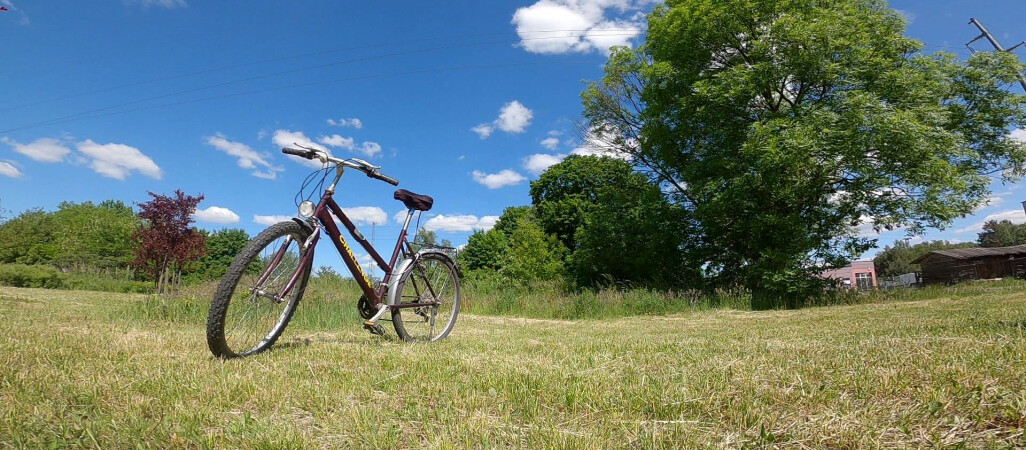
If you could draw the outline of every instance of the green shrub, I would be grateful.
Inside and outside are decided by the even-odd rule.
[[[54,268],[49,266],[41,265],[9,264],[4,264],[0,266],[0,284],[15,287],[42,288],[63,288],[65,279],[64,275]]]

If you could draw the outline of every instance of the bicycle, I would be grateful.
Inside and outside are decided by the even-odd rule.
[[[338,184],[346,168],[358,170],[375,179],[397,186],[399,181],[381,173],[380,168],[358,158],[340,159],[323,150],[296,145],[301,148],[282,148],[283,153],[320,160],[324,168],[309,175],[297,196],[298,217],[272,225],[253,238],[234,260],[217,287],[211,306],[206,329],[208,345],[214,356],[222,359],[249,356],[267,350],[278,340],[294,314],[309,280],[316,246],[322,233],[330,237],[345,264],[364,294],[357,303],[364,328],[377,335],[384,335],[384,330],[378,322],[389,312],[396,334],[405,341],[435,341],[445,338],[453,328],[459,312],[461,271],[453,259],[439,249],[427,247],[415,251],[407,239],[407,230],[416,211],[429,211],[433,204],[433,198],[398,189],[393,196],[407,207],[407,215],[390,259],[387,263],[360,232],[333,199]],[[367,252],[384,274],[378,286],[373,285],[357,261],[336,223],[336,218]],[[311,199],[322,186],[333,168],[334,178],[315,205]],[[304,193],[316,180],[316,184],[309,196]]]

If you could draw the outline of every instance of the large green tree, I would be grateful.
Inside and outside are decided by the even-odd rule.
[[[0,225],[0,263],[45,264],[49,264],[58,252],[54,237],[58,229],[52,214],[37,208],[25,211],[14,218]]]
[[[54,232],[54,238],[57,249],[52,264],[62,267],[128,268],[133,260],[135,247],[131,236],[142,225],[131,207],[120,201],[107,200],[97,204],[88,201],[82,203],[62,202],[53,214],[53,219],[57,226]]]
[[[950,54],[923,54],[921,42],[904,36],[904,18],[878,0],[669,0],[651,13],[645,45],[636,51],[622,48],[612,51],[603,81],[591,84],[582,95],[592,140],[629,154],[682,204],[697,222],[709,272],[721,283],[738,283],[775,298],[799,298],[816,285],[814,274],[823,268],[841,265],[876,244],[854,231],[859,224],[878,229],[904,228],[913,233],[949,224],[953,219],[969,214],[986,199],[992,175],[1015,181],[1024,171],[1026,145],[1009,137],[1008,130],[1026,125],[1025,97],[1007,90],[1024,68],[1012,54],[979,52],[963,63]]]

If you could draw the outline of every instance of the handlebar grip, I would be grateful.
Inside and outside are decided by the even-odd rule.
[[[386,182],[396,187],[399,183],[399,181],[393,178],[376,171],[372,172],[367,172],[368,177],[378,179]]]
[[[308,159],[313,159],[315,156],[315,152],[311,150],[305,150],[289,148],[283,148],[282,152],[286,154],[290,154]]]

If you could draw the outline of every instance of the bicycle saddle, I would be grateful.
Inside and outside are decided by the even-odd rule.
[[[403,202],[406,207],[421,211],[426,211],[430,210],[433,204],[433,200],[430,196],[413,193],[404,189],[397,189],[394,194],[395,199]]]

